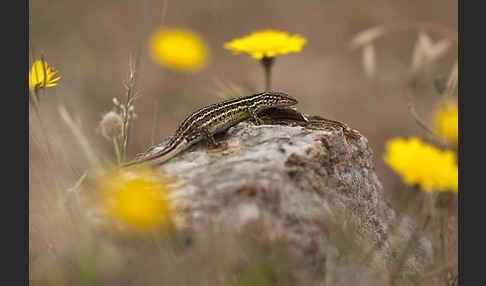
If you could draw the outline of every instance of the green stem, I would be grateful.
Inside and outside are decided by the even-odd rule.
[[[39,95],[39,89],[37,86],[29,95],[30,98],[36,114],[40,122],[41,118],[40,116]]]
[[[264,56],[261,60],[261,63],[264,69],[265,73],[265,90],[270,90],[271,86],[271,69],[273,65],[274,61],[274,57],[268,57]]]
[[[119,140],[119,146],[120,144],[119,150],[120,156],[120,163],[124,163],[125,162],[125,158],[127,141],[127,125],[128,124],[124,123],[121,136],[121,140]],[[127,114],[126,116],[128,116]]]
[[[142,55],[143,45],[145,39],[146,27],[146,21],[148,13],[149,6],[150,0],[145,0],[144,5],[142,18],[140,30],[140,35],[139,39],[135,65],[134,76],[129,96],[129,99],[132,99],[131,105],[135,105],[135,100],[136,86],[140,68],[140,64]],[[132,124],[133,119],[129,119],[128,126],[125,134],[126,138],[124,146],[124,149],[128,147],[130,131],[133,123]],[[125,156],[125,149],[123,151],[123,152]],[[124,162],[124,155],[122,160]],[[128,115],[128,109],[127,111],[127,117]]]
[[[123,162],[121,162],[120,154],[120,150],[118,141],[116,137],[113,137],[112,139],[115,151],[115,154],[117,158],[118,165],[119,165]]]

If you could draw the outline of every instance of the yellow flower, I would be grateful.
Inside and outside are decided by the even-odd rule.
[[[448,102],[440,107],[436,115],[435,120],[437,129],[440,135],[449,142],[452,146],[457,146],[458,142],[458,107],[456,103]]]
[[[157,62],[169,68],[181,71],[197,71],[204,67],[207,61],[208,55],[208,50],[207,46],[201,37],[192,31],[180,29],[165,29],[157,32],[153,34],[150,40],[150,50],[152,58]]]
[[[47,63],[40,60],[36,60],[33,64],[31,71],[29,73],[29,87],[32,91],[37,88],[41,88],[45,86],[48,87],[52,87],[57,85],[56,81],[58,81],[61,77],[52,78],[58,73],[52,67],[48,67]]]
[[[458,167],[456,161],[456,154],[452,151],[442,151],[431,145],[423,143],[416,136],[406,140],[399,138],[390,139],[386,144],[386,151],[384,157],[385,162],[396,172],[401,175],[404,182],[410,185],[419,185],[424,191],[458,191]]]
[[[159,175],[147,169],[139,169],[135,170],[119,170],[109,174],[102,178],[100,182],[100,188],[102,196],[102,202],[109,216],[116,222],[120,223],[126,228],[137,231],[151,230],[171,223],[169,208],[169,202],[166,197],[169,190],[166,181]]]
[[[254,32],[246,37],[235,39],[230,42],[225,43],[224,47],[232,51],[237,54],[242,52],[246,52],[256,59],[261,59],[264,57],[273,57],[278,54],[286,54],[292,52],[300,52],[302,48],[306,43],[306,39],[297,34],[290,36],[287,33],[273,30],[264,30],[262,31]]]

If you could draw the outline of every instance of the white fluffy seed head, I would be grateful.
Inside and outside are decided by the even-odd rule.
[[[123,121],[121,116],[117,113],[114,111],[110,111],[104,115],[100,123],[100,127],[102,135],[107,139],[111,139],[121,134],[123,125]]]

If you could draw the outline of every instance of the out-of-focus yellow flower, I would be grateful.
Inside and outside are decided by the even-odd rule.
[[[449,142],[452,146],[457,146],[458,142],[458,108],[457,103],[448,102],[448,103],[441,105],[441,106],[436,114],[435,120],[437,129],[440,135]]]
[[[119,223],[128,229],[138,231],[153,230],[162,226],[166,226],[171,223],[171,219],[169,209],[169,202],[167,198],[167,193],[169,190],[167,183],[161,176],[147,169],[136,169],[132,170],[118,170],[105,176],[101,179],[100,186],[103,201],[102,202],[110,218]]]
[[[396,138],[389,140],[386,144],[386,151],[384,157],[385,162],[396,172],[401,175],[404,182],[410,185],[419,185],[424,191],[458,191],[458,167],[456,161],[456,154],[452,151],[442,151],[431,145],[423,143],[420,139],[413,137],[407,140],[400,138]]]
[[[251,33],[251,34],[245,37],[232,40],[231,42],[225,43],[224,47],[232,51],[237,54],[242,52],[246,52],[256,59],[261,59],[264,57],[273,57],[278,54],[286,54],[292,52],[300,52],[302,48],[306,43],[306,39],[297,34],[291,36],[287,33],[274,30],[264,30]]]
[[[58,71],[56,71],[51,67],[48,68],[47,62],[39,60],[36,60],[33,65],[29,74],[29,87],[32,91],[37,88],[48,87],[52,87],[57,85],[56,81],[60,80],[60,76],[54,78]]]
[[[197,34],[189,30],[181,29],[166,29],[158,31],[151,36],[150,43],[150,50],[152,58],[157,62],[167,67],[180,71],[197,71],[204,67],[208,58],[208,50],[207,46],[201,37]]]

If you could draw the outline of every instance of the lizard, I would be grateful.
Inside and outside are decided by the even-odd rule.
[[[218,133],[225,131],[240,122],[250,118],[254,120],[258,126],[264,122],[257,116],[263,111],[273,108],[279,108],[291,106],[299,103],[295,98],[279,91],[266,91],[246,96],[240,97],[223,101],[197,110],[190,114],[179,126],[174,135],[163,149],[146,157],[137,158],[130,162],[123,164],[122,167],[126,167],[141,164],[159,165],[164,163],[182,152],[193,145],[204,139],[212,146],[218,146],[213,136]]]

